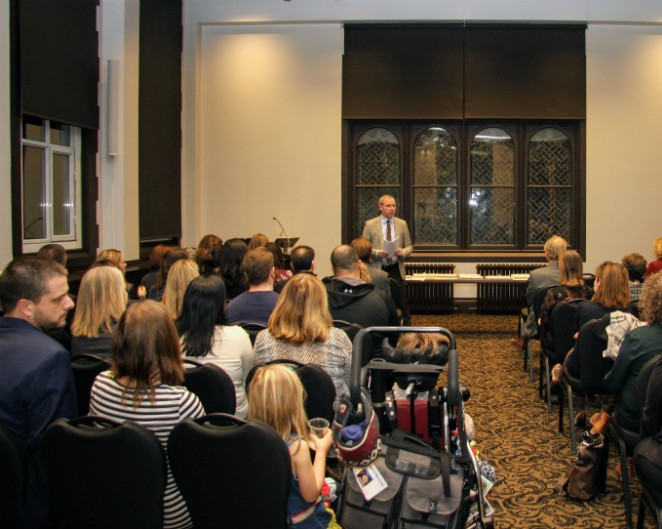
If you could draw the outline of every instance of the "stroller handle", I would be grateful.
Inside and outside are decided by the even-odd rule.
[[[359,330],[354,339],[353,344],[350,386],[350,400],[355,407],[361,400],[361,372],[364,354],[371,351],[372,345],[371,333],[392,334],[408,332],[427,333],[441,333],[449,339],[448,364],[447,372],[448,386],[447,402],[450,406],[461,403],[461,394],[459,380],[458,354],[456,348],[456,340],[450,331],[442,327],[416,327],[396,326],[394,327],[370,327]]]

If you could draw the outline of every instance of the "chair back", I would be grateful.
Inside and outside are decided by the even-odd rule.
[[[331,424],[335,413],[333,407],[336,395],[336,390],[330,375],[322,368],[318,365],[310,364],[303,364],[295,360],[283,359],[278,359],[266,363],[269,364],[279,363],[292,365],[304,388],[306,395],[304,406],[308,418],[322,417],[327,419]],[[248,392],[251,381],[258,366],[255,366],[248,374],[246,382],[247,393]]]
[[[78,416],[87,415],[89,411],[90,395],[91,388],[98,374],[111,368],[111,364],[108,360],[96,355],[88,354],[80,354],[72,357],[71,363],[76,391],[78,407]]]
[[[259,323],[254,322],[250,323],[243,323],[239,325],[246,331],[249,336],[252,345],[254,345],[257,334],[262,331],[268,327],[266,325]]]
[[[540,316],[543,303],[548,290],[548,289],[552,287],[543,287],[535,290],[533,298],[533,309],[536,323]]]
[[[553,358],[555,363],[562,363],[568,353],[575,345],[576,341],[574,337],[577,331],[576,317],[578,305],[584,299],[575,299],[573,300],[560,302],[554,308],[550,317],[550,328],[553,338],[554,351]]]
[[[342,330],[346,333],[351,342],[353,341],[356,335],[361,328],[364,328],[360,324],[356,323],[351,323],[344,320],[333,320],[333,326]]]
[[[21,529],[24,525],[23,517],[24,511],[25,462],[16,439],[7,429],[0,425],[0,527]]]
[[[41,444],[40,455],[45,480],[60,508],[68,529],[113,529],[120,527],[127,529],[160,529],[163,525],[163,499],[166,481],[166,460],[160,443],[153,432],[131,422],[120,423],[96,416],[85,416],[73,420],[59,419],[46,430]]]
[[[601,336],[600,330],[601,326],[600,320],[589,320],[580,330],[574,353],[579,355],[580,375],[580,379],[582,387],[587,394],[594,393],[598,394],[605,392],[603,380],[606,373],[610,370],[613,365],[614,361],[608,358],[604,358],[602,354],[607,346],[607,340]]]
[[[197,419],[187,419],[177,425],[170,434],[168,445],[169,460],[176,482],[187,503],[195,529],[202,529],[223,527],[248,529],[279,528],[285,529],[287,525],[287,500],[291,483],[291,465],[289,452],[285,443],[272,428],[257,420],[247,422],[225,414],[213,414]]]
[[[234,414],[236,407],[236,394],[234,384],[229,375],[220,367],[210,363],[204,364],[185,357],[184,362],[186,368],[184,386],[198,397],[206,413],[223,413]]]

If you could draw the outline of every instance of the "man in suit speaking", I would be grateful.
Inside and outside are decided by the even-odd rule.
[[[373,262],[371,266],[380,267],[400,285],[400,308],[403,314],[403,325],[411,325],[411,317],[409,308],[405,278],[405,266],[404,261],[407,256],[411,254],[413,248],[410,233],[406,221],[395,217],[396,207],[396,201],[394,197],[389,195],[384,195],[379,198],[378,205],[380,215],[367,221],[364,228],[363,237],[371,241],[373,249]],[[394,252],[390,254],[384,250],[385,245],[394,247]]]

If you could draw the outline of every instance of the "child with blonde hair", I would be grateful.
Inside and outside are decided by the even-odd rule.
[[[288,527],[300,529],[340,529],[332,510],[325,505],[321,493],[325,482],[326,458],[333,441],[331,429],[327,430],[322,438],[310,434],[304,404],[304,389],[297,375],[287,366],[280,364],[273,364],[258,367],[251,381],[248,396],[249,409],[248,418],[261,420],[272,427],[283,439],[287,445],[291,456],[292,466],[292,479],[288,501]],[[312,462],[309,447],[313,447],[316,452]]]

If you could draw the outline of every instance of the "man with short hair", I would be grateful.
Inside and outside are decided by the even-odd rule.
[[[229,302],[226,311],[226,320],[228,324],[257,323],[266,325],[278,299],[278,293],[274,292],[275,269],[273,256],[271,252],[262,246],[247,252],[242,261],[242,268],[249,284],[249,290],[241,294]]]
[[[395,326],[399,324],[396,308],[391,298],[382,291],[374,288],[375,286],[360,279],[360,264],[357,252],[352,246],[344,244],[335,248],[331,255],[331,260],[334,276],[322,279],[328,293],[330,311],[333,319],[356,323],[364,327],[377,326]]]
[[[315,263],[315,250],[309,246],[303,245],[299,245],[292,249],[289,256],[290,258],[290,266],[293,271],[293,274],[304,273],[315,275],[314,271]],[[274,289],[277,293],[281,293],[289,278],[277,283]]]
[[[58,527],[58,519],[45,486],[38,461],[38,451],[44,431],[57,418],[74,418],[77,414],[77,405],[69,352],[43,332],[64,326],[68,312],[75,306],[68,294],[67,270],[55,261],[32,257],[22,257],[10,262],[0,276],[0,302],[5,316],[0,318],[0,422],[16,439],[20,449],[25,454],[26,470],[25,516],[26,528]]]
[[[379,198],[378,205],[380,215],[366,222],[362,236],[372,242],[374,262],[371,266],[382,269],[400,285],[400,308],[403,314],[404,325],[411,325],[411,319],[405,279],[405,258],[411,254],[413,247],[410,232],[406,221],[395,217],[396,207],[396,199],[390,195],[384,195]],[[393,256],[383,250],[385,242],[394,242],[396,247]]]
[[[622,264],[627,271],[629,280],[630,292],[630,300],[632,304],[639,301],[643,287],[644,276],[647,266],[647,262],[643,255],[636,253],[631,253],[626,255],[622,259]]]

